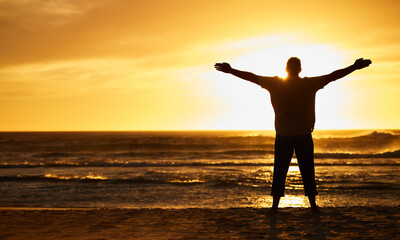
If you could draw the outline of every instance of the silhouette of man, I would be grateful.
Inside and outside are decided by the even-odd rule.
[[[286,175],[294,152],[296,155],[304,186],[305,195],[308,196],[311,208],[314,213],[319,211],[315,201],[315,197],[318,193],[316,189],[314,166],[314,151],[312,135],[315,121],[315,100],[316,92],[329,83],[345,76],[356,70],[364,68],[371,64],[370,60],[361,58],[356,60],[354,64],[326,75],[317,77],[298,77],[301,70],[301,63],[299,58],[293,57],[287,61],[286,70],[288,74],[286,78],[258,76],[252,73],[238,70],[233,68],[227,63],[216,63],[215,68],[219,71],[231,74],[235,76],[259,85],[269,91],[271,101],[275,114],[275,131],[276,129],[274,167],[272,188],[273,204],[270,212],[277,212],[280,199],[284,195]]]

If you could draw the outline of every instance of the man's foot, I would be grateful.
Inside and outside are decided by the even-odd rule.
[[[317,214],[321,213],[320,209],[318,208],[320,207],[314,206],[312,207],[311,208],[312,213],[317,213]]]
[[[273,196],[273,203],[271,209],[269,210],[271,214],[276,214],[278,212],[278,208],[281,196]]]
[[[278,213],[278,208],[276,207],[272,207],[271,209],[270,207],[269,213],[274,214]]]

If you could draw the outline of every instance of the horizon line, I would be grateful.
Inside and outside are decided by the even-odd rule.
[[[267,129],[151,129],[147,130],[0,130],[0,133],[15,132],[197,132],[226,131],[262,131],[275,132],[275,130]],[[313,133],[320,131],[377,131],[375,130],[393,131],[400,130],[400,128],[368,128],[354,129],[347,128],[343,129],[318,129],[313,131]]]

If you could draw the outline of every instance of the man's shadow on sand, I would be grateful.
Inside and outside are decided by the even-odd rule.
[[[281,209],[277,214],[271,214],[267,209],[229,209],[227,213],[223,214],[211,214],[212,217],[206,216],[207,219],[202,227],[208,229],[207,231],[215,232],[217,237],[226,234],[244,239],[317,239],[326,240],[326,229],[321,222],[320,214],[310,213],[308,209]]]
[[[294,234],[296,234],[293,228],[299,228],[298,223],[302,221],[304,225],[300,226],[300,228],[307,229],[307,227],[313,226],[314,230],[315,231],[306,233],[303,237],[317,239],[325,240],[326,236],[325,231],[321,222],[320,214],[293,214],[288,215],[284,213],[274,213],[276,214],[267,213],[266,216],[269,221],[270,228],[268,232],[268,239],[281,239],[283,238],[278,236],[282,235],[287,235],[283,232],[290,230]],[[299,233],[300,236],[300,230]]]

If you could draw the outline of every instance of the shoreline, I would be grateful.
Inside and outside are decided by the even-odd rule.
[[[180,211],[189,210],[187,211],[196,210],[214,211],[233,210],[247,210],[268,211],[271,207],[230,207],[224,208],[218,207],[214,208],[206,207],[153,207],[113,207],[20,207],[0,207],[0,212],[7,211],[155,211],[153,210],[162,211]],[[380,205],[374,206],[342,206],[334,207],[330,206],[324,207],[318,206],[322,210],[326,209],[329,213],[333,210],[350,209],[356,208],[361,209],[386,209],[391,208],[400,210],[400,202],[399,205],[393,206],[384,206]],[[309,206],[305,207],[296,207],[278,207],[283,212],[295,211],[294,212],[311,210]]]
[[[321,208],[322,214],[312,214],[309,208],[281,208],[277,214],[268,213],[268,208],[239,208],[217,209],[204,208],[166,209],[155,208],[149,209],[129,209],[117,208],[113,209],[101,208],[0,208],[0,239],[152,239],[249,239],[395,239],[400,237],[400,206],[394,207],[329,207]]]

